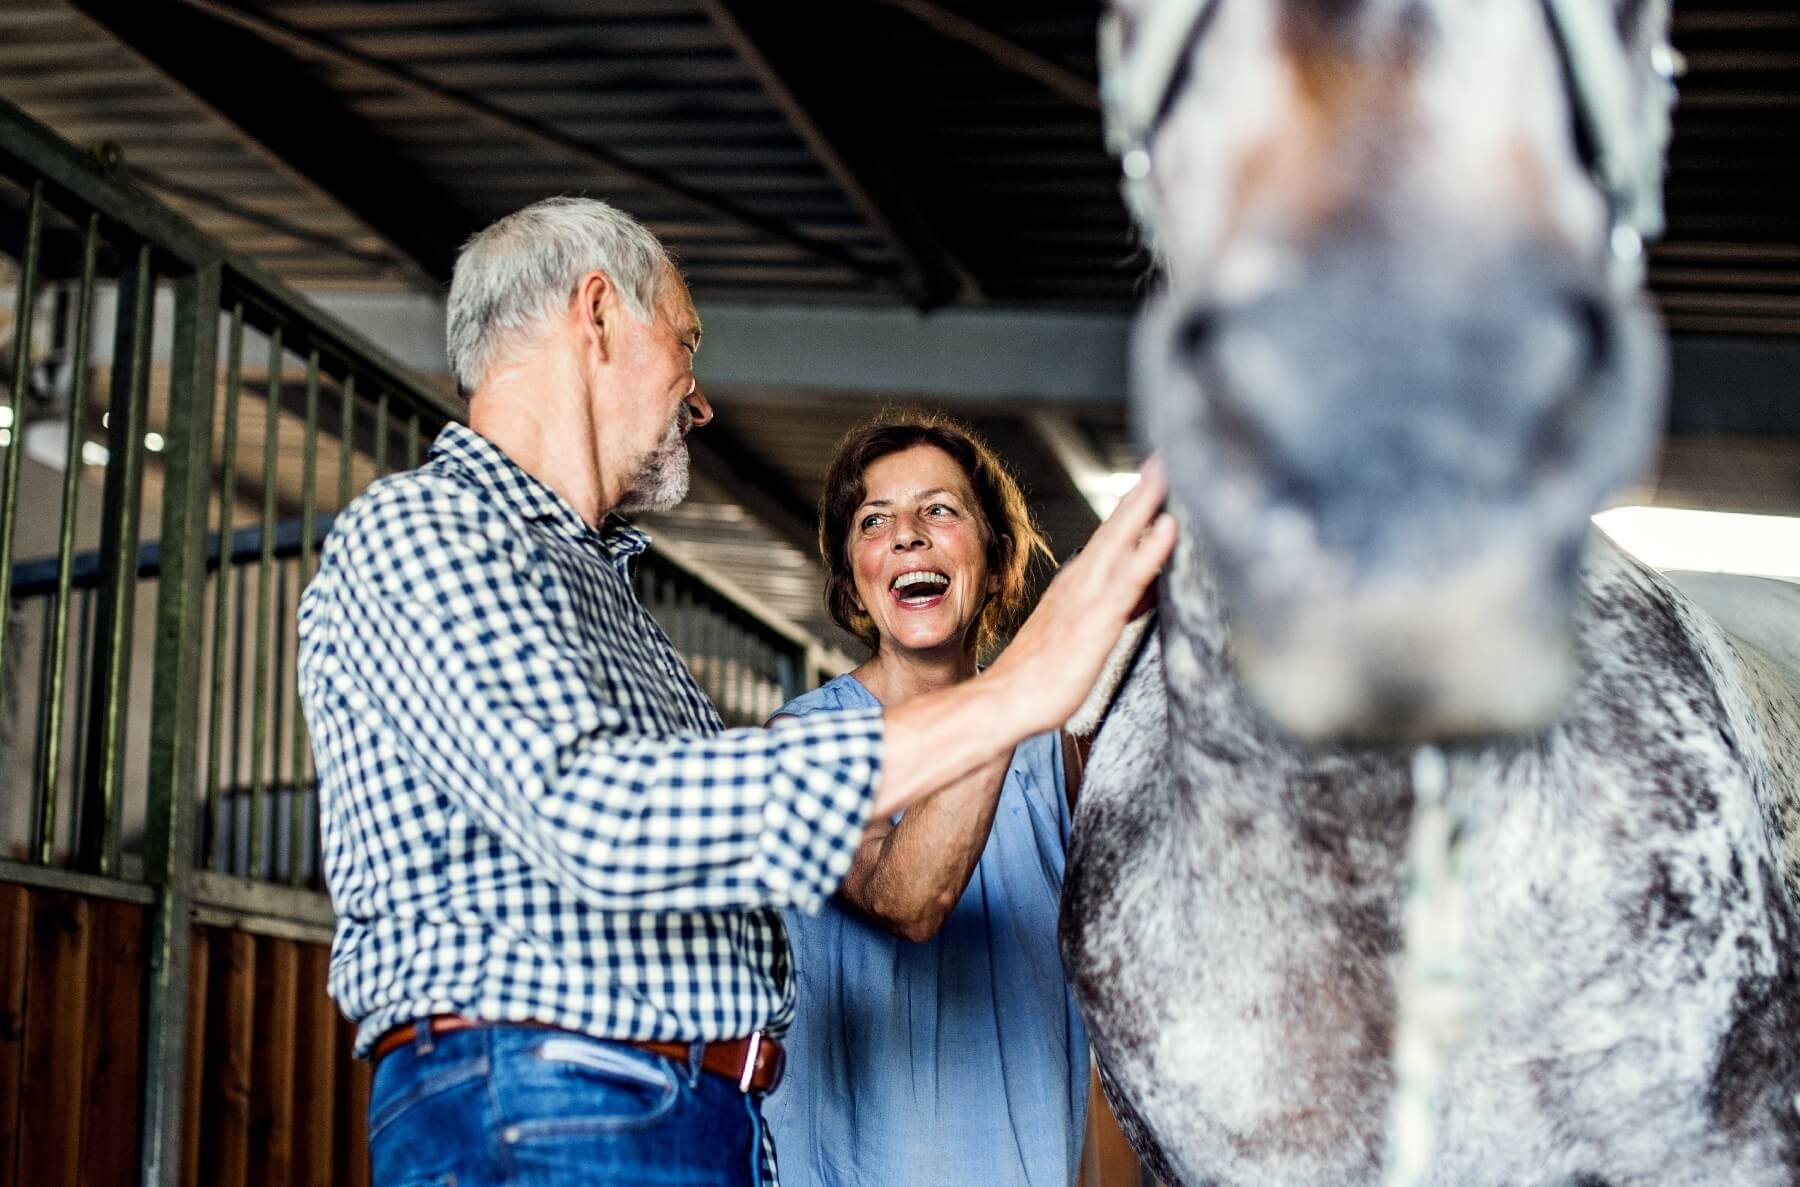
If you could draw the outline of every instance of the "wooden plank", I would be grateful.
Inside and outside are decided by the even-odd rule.
[[[134,1187],[139,1177],[141,1118],[140,1080],[142,1071],[146,909],[137,904],[113,901],[94,901],[89,904],[91,932],[86,1021],[87,1046],[84,1075],[81,1187]]]
[[[294,1127],[294,1161],[291,1181],[295,1187],[333,1187],[336,1079],[340,1059],[347,1062],[350,1050],[340,1035],[338,1010],[328,996],[326,986],[330,950],[321,945],[300,945],[297,1014]]]
[[[30,894],[22,885],[0,884],[0,1181],[18,1182],[17,1163],[20,1131],[20,1081],[26,1022],[26,986],[29,966]]]
[[[365,1060],[346,1058],[339,1060],[339,1080],[336,1146],[337,1172],[334,1181],[344,1187],[370,1187],[370,1170],[367,1131],[367,1118],[371,1077],[370,1064]],[[340,1051],[348,1053],[352,1048],[356,1028],[347,1021],[340,1021]]]
[[[260,1187],[287,1187],[291,1178],[294,1139],[293,1122],[298,973],[298,955],[295,941],[268,937],[257,938],[255,1016],[259,1051],[252,1068],[250,1181]]]
[[[1096,1069],[1091,1075],[1089,1108],[1085,1142],[1078,1187],[1157,1187],[1158,1181],[1142,1166],[1106,1101]]]
[[[192,928],[190,939],[186,1061],[182,1110],[182,1165],[181,1180],[183,1187],[201,1187],[200,1177],[206,1054],[208,1047],[209,929]]]
[[[213,932],[209,991],[209,1023],[202,1099],[205,1116],[202,1161],[202,1180],[211,1187],[246,1187],[248,1180],[253,1029],[255,1020],[256,958],[255,938],[245,932]]]
[[[30,1136],[19,1151],[17,1182],[23,1184],[72,1184],[78,1181],[81,1154],[82,1093],[90,935],[89,902],[69,893],[33,895],[28,978],[26,989],[27,1020],[21,1082],[20,1133]]]

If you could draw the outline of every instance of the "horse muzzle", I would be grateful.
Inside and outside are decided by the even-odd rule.
[[[1521,251],[1459,274],[1376,243],[1321,252],[1298,282],[1229,309],[1177,290],[1146,314],[1138,329],[1134,397],[1144,443],[1166,455],[1174,497],[1194,527],[1224,599],[1239,675],[1276,724],[1301,738],[1408,741],[1518,733],[1552,718],[1572,678],[1569,618],[1590,518],[1610,491],[1646,472],[1661,423],[1662,348],[1655,322],[1640,305],[1546,252]]]

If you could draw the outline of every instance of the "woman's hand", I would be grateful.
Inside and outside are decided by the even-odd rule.
[[[1026,713],[1030,733],[1061,725],[1082,703],[1127,622],[1138,612],[1149,588],[1169,556],[1178,535],[1174,518],[1162,510],[1168,486],[1160,459],[1153,458],[1144,466],[1139,483],[1127,494],[1078,555],[1061,568],[1034,611],[984,678],[1009,686],[1007,699]]]

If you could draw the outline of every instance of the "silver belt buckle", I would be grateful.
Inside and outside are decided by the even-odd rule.
[[[759,1029],[754,1031],[748,1036],[745,1057],[738,1081],[740,1093],[748,1094],[762,1047],[764,1032]]]

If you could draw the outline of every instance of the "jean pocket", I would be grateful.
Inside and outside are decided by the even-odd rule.
[[[471,1082],[484,1079],[490,1072],[490,1061],[484,1053],[447,1066],[431,1068],[420,1073],[388,1084],[378,1083],[370,1104],[369,1140],[372,1145],[383,1132],[416,1109]]]
[[[682,1079],[663,1057],[596,1039],[556,1036],[531,1046],[526,1057],[513,1063],[514,1080],[504,1093],[507,1114],[520,1119],[509,1127],[521,1139],[629,1129],[657,1121],[676,1105]]]

